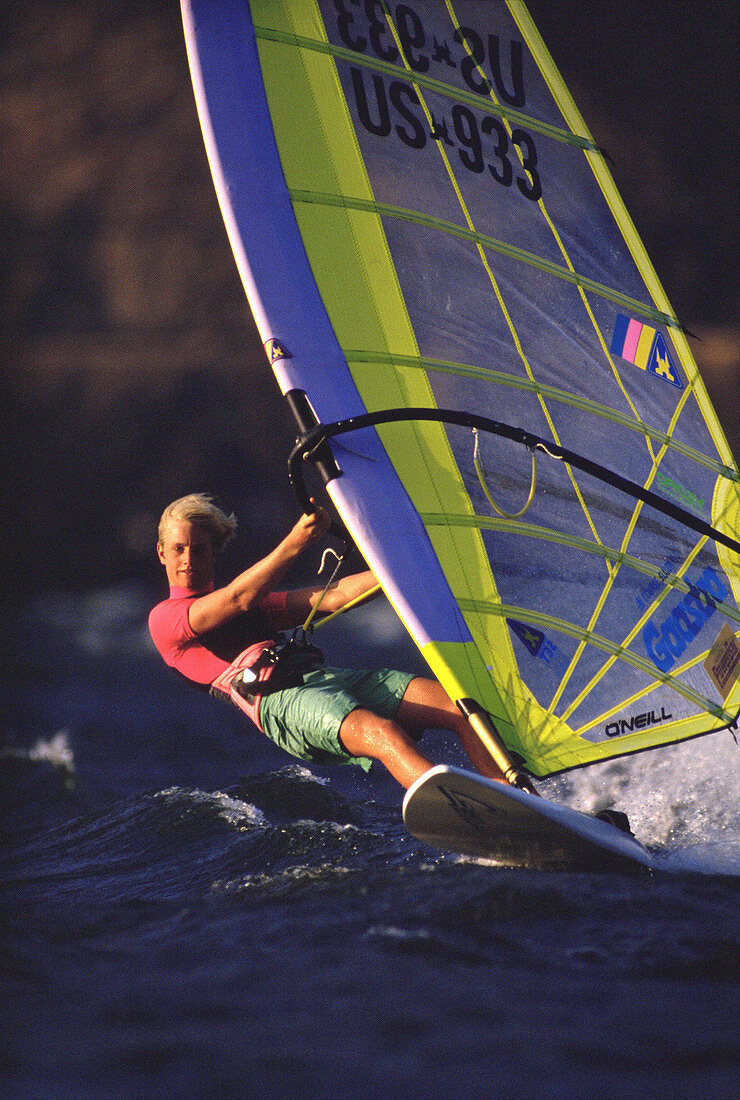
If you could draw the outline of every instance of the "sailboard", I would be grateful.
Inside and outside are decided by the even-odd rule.
[[[429,845],[460,854],[486,858],[500,865],[538,869],[599,870],[634,870],[655,868],[650,854],[632,834],[604,820],[454,767],[439,765],[424,773],[407,791],[403,803],[403,818],[410,833]]]
[[[317,464],[339,514],[433,672],[489,745],[496,735],[517,776],[539,777],[728,728],[740,711],[739,568],[740,475],[694,362],[689,337],[672,310],[598,147],[521,1],[181,0],[188,55],[205,144],[231,247],[273,372],[298,421],[301,439],[291,465],[299,492],[306,460]]]

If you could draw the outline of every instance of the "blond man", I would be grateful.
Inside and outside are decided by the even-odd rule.
[[[376,577],[369,571],[349,575],[324,588],[281,589],[281,581],[303,552],[326,534],[330,523],[327,513],[314,502],[315,512],[302,516],[273,551],[222,586],[215,585],[216,557],[236,531],[237,522],[204,494],[191,494],[173,502],[163,512],[159,527],[157,552],[170,584],[170,595],[150,612],[149,625],[154,643],[166,663],[198,688],[229,699],[270,739],[294,757],[318,764],[351,763],[367,769],[375,758],[406,788],[432,766],[416,745],[425,728],[453,730],[479,773],[502,781],[504,777],[462,715],[436,681],[390,669],[356,670],[325,667],[318,650],[283,643],[282,633],[300,626],[320,602],[320,613],[331,614],[377,586]]]

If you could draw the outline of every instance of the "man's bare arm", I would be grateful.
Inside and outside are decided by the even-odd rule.
[[[378,581],[372,571],[368,570],[361,573],[349,575],[330,585],[322,599],[324,588],[320,586],[293,590],[288,594],[287,609],[293,625],[300,625],[320,600],[320,614],[329,614],[340,609],[378,586]]]
[[[240,574],[227,585],[194,601],[189,610],[190,626],[196,634],[201,634],[220,626],[252,607],[273,589],[307,547],[322,537],[329,528],[330,518],[324,509],[318,508],[314,513],[302,515],[289,533],[272,552]]]

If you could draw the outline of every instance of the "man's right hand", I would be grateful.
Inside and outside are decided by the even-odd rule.
[[[307,545],[323,537],[328,531],[331,525],[331,520],[327,511],[317,503],[315,499],[311,497],[311,502],[314,507],[314,511],[302,514],[294,526],[292,533],[297,536],[303,545]]]

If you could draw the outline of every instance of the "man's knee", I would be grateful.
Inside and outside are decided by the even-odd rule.
[[[358,707],[345,718],[340,728],[339,737],[346,750],[353,755],[377,757],[382,758],[386,753],[407,746],[412,746],[413,742],[405,731],[392,719],[385,718]]]
[[[407,788],[431,767],[431,763],[420,753],[404,729],[391,719],[382,718],[368,711],[355,711],[348,715],[340,729],[340,737],[347,751],[354,755],[370,757],[380,761],[397,781]]]

